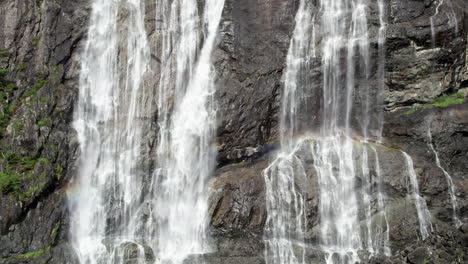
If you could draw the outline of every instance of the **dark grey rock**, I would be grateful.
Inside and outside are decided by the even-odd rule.
[[[408,255],[408,261],[413,264],[425,264],[430,262],[428,262],[430,259],[431,253],[428,249],[423,247],[420,247],[416,249]]]

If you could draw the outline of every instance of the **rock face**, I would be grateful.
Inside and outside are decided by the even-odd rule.
[[[384,191],[389,198],[390,241],[393,257],[362,255],[363,263],[466,263],[468,253],[468,198],[468,103],[462,103],[468,94],[468,14],[465,0],[445,0],[436,13],[437,1],[409,0],[385,0],[387,26],[385,77],[385,119],[383,145],[377,147],[384,177]],[[90,3],[84,0],[24,1],[0,0],[0,153],[0,263],[75,263],[76,257],[70,247],[66,194],[73,195],[73,177],[76,173],[77,144],[71,124],[78,86],[80,53],[85,39]],[[281,98],[281,80],[298,4],[298,0],[226,0],[214,62],[217,70],[218,134],[219,153],[217,170],[211,182],[210,210],[212,233],[218,250],[214,253],[193,258],[203,258],[209,263],[263,263],[263,226],[266,218],[265,189],[262,173],[274,156],[275,143],[278,139],[278,116]],[[421,192],[433,216],[434,231],[428,239],[420,241],[417,231],[417,218],[414,207],[408,199],[403,157],[399,149],[408,152],[413,158]],[[459,217],[465,223],[460,228],[454,227],[447,181],[441,169],[437,167],[428,143],[432,143],[439,154],[442,165],[452,176],[459,205]],[[159,34],[154,1],[146,1],[146,26],[152,45],[152,69],[158,73],[158,52]],[[307,204],[309,223],[308,241],[313,244],[317,242],[316,228],[317,224],[318,189],[310,188]],[[377,54],[377,35],[379,24],[377,1],[370,1],[369,16],[372,56]],[[147,129],[147,155],[142,163],[150,171],[157,131],[154,115]],[[320,253],[311,249],[307,254],[309,263],[321,263]],[[158,84],[158,77],[156,73],[147,83],[150,87]],[[320,67],[310,70],[320,79]],[[432,133],[432,142],[428,139],[428,128]]]

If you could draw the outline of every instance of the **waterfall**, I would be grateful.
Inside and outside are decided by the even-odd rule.
[[[431,32],[431,39],[433,48],[435,48],[436,41],[435,36],[435,28],[434,19],[439,15],[442,5],[447,1],[447,5],[449,9],[450,7],[450,12],[446,13],[447,19],[448,19],[448,23],[450,27],[455,27],[455,31],[457,32],[459,31],[458,24],[458,20],[453,6],[451,0],[436,0],[438,1],[435,1],[436,5],[435,12],[430,18]]]
[[[435,148],[433,142],[431,128],[430,124],[428,127],[428,143],[429,147],[433,153],[434,155],[437,167],[441,169],[441,170],[444,174],[448,185],[448,189],[452,205],[453,211],[453,220],[455,224],[458,228],[462,223],[458,216],[458,204],[457,199],[455,195],[455,187],[452,178],[448,172],[442,167],[439,157],[438,153]]]
[[[141,102],[145,95],[142,85],[142,79],[148,68],[149,49],[143,20],[144,4],[139,0],[115,1],[93,0],[88,37],[82,59],[79,96],[74,115],[74,125],[80,145],[80,155],[78,176],[74,183],[79,188],[78,193],[69,195],[71,210],[71,225],[72,243],[81,263],[121,263],[123,258],[122,247],[139,244],[144,238],[144,233],[139,232],[136,216],[139,209],[143,179],[136,162],[140,152],[141,126],[140,122],[145,108]],[[123,29],[125,36],[119,36],[118,25],[119,12],[126,12],[127,16],[122,16],[127,28]],[[122,55],[118,57],[119,49]],[[139,251],[143,246],[137,246]]]
[[[413,161],[411,157],[405,152],[402,152],[404,156],[406,163],[409,180],[408,191],[412,196],[414,200],[415,206],[417,210],[417,214],[419,223],[420,235],[423,240],[427,238],[432,230],[433,229],[431,221],[431,215],[428,209],[425,201],[420,195],[419,186],[414,168]]]
[[[385,89],[385,70],[386,60],[385,56],[386,48],[386,37],[387,25],[386,12],[384,0],[378,0],[379,18],[379,25],[380,23],[378,34],[378,65],[377,69],[378,79],[378,87],[376,97],[376,103],[378,107],[384,104],[384,98],[383,93]],[[377,110],[378,115],[377,122],[377,133],[376,137],[378,142],[382,142],[383,118],[383,112],[381,108]]]
[[[162,66],[159,90],[159,103],[158,108],[160,133],[159,137],[157,169],[154,176],[154,197],[152,202],[156,204],[153,216],[157,224],[153,231],[161,263],[180,263],[191,254],[198,254],[210,251],[207,232],[208,219],[207,182],[215,166],[216,151],[211,148],[215,134],[216,118],[216,107],[213,99],[215,90],[213,82],[214,72],[211,57],[213,51],[224,4],[223,0],[206,0],[204,10],[197,10],[198,2],[194,0],[182,0],[178,1],[166,1],[161,5],[164,30],[162,53]]]
[[[323,99],[321,133],[321,139],[318,144],[317,150],[314,154],[318,175],[320,191],[320,203],[319,207],[321,238],[321,245],[326,254],[326,262],[330,264],[335,263],[354,263],[360,260],[356,252],[362,246],[370,245],[369,236],[362,237],[358,218],[359,212],[358,198],[355,191],[356,163],[353,154],[354,150],[351,138],[351,116],[353,105],[353,95],[357,87],[361,101],[361,132],[365,142],[368,138],[369,118],[369,48],[367,28],[366,7],[365,1],[321,1],[322,19],[322,43]],[[367,153],[364,147],[362,169],[363,181],[367,181],[368,175]],[[345,73],[340,65],[344,47],[347,47],[347,67]],[[364,187],[362,199],[364,206],[368,208],[369,197]],[[366,230],[369,222],[368,214],[366,214]],[[347,77],[342,80],[343,73]]]
[[[386,209],[385,197],[382,189],[383,187],[383,181],[381,173],[380,162],[377,150],[373,145],[371,148],[373,150],[375,158],[375,168],[377,181],[377,198],[378,214],[380,217],[381,221],[374,226],[376,226],[374,243],[373,247],[373,251],[379,253],[383,254],[386,256],[391,256],[390,239],[390,226],[388,220]]]
[[[150,263],[181,264],[190,254],[200,254],[210,251],[207,229],[207,181],[214,167],[216,152],[212,147],[216,122],[216,106],[214,102],[214,71],[211,58],[216,42],[224,1],[206,0],[204,10],[198,10],[199,3],[195,0],[163,1],[157,3],[163,29],[161,53],[161,72],[157,98],[159,133],[156,167],[152,175],[142,168],[141,156],[144,152],[143,128],[152,110],[145,104],[153,95],[144,90],[143,79],[149,72],[150,52],[144,25],[144,2],[139,0],[114,1],[94,0],[85,50],[83,54],[79,96],[75,116],[74,127],[77,132],[81,152],[78,176],[74,183],[79,187],[78,195],[69,194],[71,211],[73,246],[81,263]]]
[[[360,114],[358,133],[362,136],[361,144],[368,146],[367,141],[373,138],[376,142],[381,140],[382,120],[380,106],[371,105],[373,101],[382,102],[381,92],[371,92],[369,81],[371,75],[367,13],[367,1],[323,0],[316,9],[310,1],[301,1],[296,16],[296,24],[290,44],[286,65],[280,126],[281,148],[275,159],[263,173],[266,184],[266,201],[268,214],[264,232],[266,245],[265,256],[268,263],[304,263],[308,246],[307,238],[309,234],[305,212],[306,193],[304,183],[311,181],[311,173],[307,166],[307,155],[311,157],[319,189],[319,245],[325,254],[325,260],[327,264],[354,263],[359,261],[358,250],[365,249],[371,254],[376,253],[390,255],[389,240],[389,226],[385,210],[385,199],[382,191],[380,169],[377,152],[374,148],[376,162],[375,167],[379,187],[376,191],[371,188],[371,177],[368,148],[356,149],[352,137],[354,131],[353,114]],[[307,107],[308,91],[316,88],[309,82],[310,66],[320,63],[322,73],[321,100],[319,114],[318,134],[312,134],[313,123],[304,116],[312,115]],[[383,1],[379,1],[380,25],[378,39],[379,50],[378,65],[379,90],[384,90],[384,51],[386,24]],[[373,200],[377,201],[377,214],[383,220],[376,222],[377,228],[373,227]],[[357,194],[355,181],[358,176],[363,182],[362,192]],[[321,49],[321,58],[315,56],[317,49]],[[378,108],[377,120],[371,115]],[[361,100],[356,107],[355,96]],[[363,218],[358,217],[363,211]]]
[[[310,1],[302,0],[295,18],[296,24],[287,57],[287,66],[284,81],[285,86],[282,105],[281,123],[280,127],[282,151],[267,169],[263,170],[266,186],[266,206],[268,213],[264,231],[265,242],[265,256],[267,263],[274,264],[288,263],[293,264],[304,263],[305,250],[304,246],[305,210],[305,203],[303,195],[297,189],[295,181],[299,177],[305,180],[306,174],[301,160],[296,156],[296,152],[302,144],[294,146],[293,137],[297,129],[298,100],[303,97],[304,87],[297,80],[303,73],[309,62],[311,51],[311,37],[309,33],[313,24],[312,21]],[[300,249],[301,253],[297,254],[293,251],[296,244]]]

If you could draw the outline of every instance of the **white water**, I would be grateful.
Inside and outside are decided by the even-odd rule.
[[[304,236],[305,214],[305,201],[303,196],[297,189],[296,178],[300,177],[304,180],[306,176],[300,160],[293,151],[290,155],[286,154],[280,154],[274,162],[263,172],[266,182],[266,196],[268,214],[264,232],[266,242],[265,255],[267,263],[279,264],[286,263],[296,264],[297,263],[304,263],[305,259]]]
[[[321,246],[327,254],[326,259],[327,264],[342,263],[353,263],[360,261],[357,252],[362,246],[369,248],[371,237],[369,230],[365,231],[360,229],[359,208],[358,198],[355,190],[356,168],[360,165],[364,181],[368,181],[368,174],[367,153],[363,153],[362,163],[358,165],[354,159],[350,125],[354,93],[357,88],[362,103],[360,109],[354,109],[361,113],[361,134],[366,142],[368,138],[369,119],[369,47],[367,27],[366,1],[321,1],[321,9],[323,13],[321,19],[321,32],[323,39],[322,49],[323,91],[323,102],[321,132],[321,139],[314,154],[320,187],[320,203],[319,208],[321,236]],[[365,229],[369,229],[369,203],[370,199],[368,191],[364,186],[362,199],[366,217]],[[347,58],[346,81],[342,82],[343,69],[341,65],[343,47],[347,47]]]
[[[409,179],[408,192],[412,195],[417,211],[420,233],[422,240],[425,240],[433,229],[431,221],[431,215],[427,207],[425,200],[420,196],[419,187],[416,174],[415,172],[412,158],[406,153],[402,152],[404,156],[407,167],[407,171]]]
[[[140,152],[141,127],[140,122],[144,108],[141,102],[145,95],[141,84],[148,67],[149,50],[143,23],[144,6],[142,1],[137,0],[117,1],[95,0],[92,5],[92,10],[88,38],[82,60],[79,97],[75,113],[73,126],[76,129],[81,153],[78,176],[74,183],[78,189],[77,193],[70,193],[72,243],[81,263],[121,263],[123,256],[122,246],[127,242],[141,243],[145,236],[138,231],[138,219],[134,219],[139,209],[143,178],[137,167],[136,161]],[[117,20],[119,9],[127,11],[125,36],[119,36],[117,28]],[[118,49],[127,55],[124,59],[118,57]],[[120,48],[118,43],[121,37],[126,39]],[[137,246],[141,252],[143,247]],[[112,232],[112,237],[107,236]]]
[[[323,137],[318,145],[315,155],[320,189],[320,202],[319,209],[320,221],[321,245],[323,249],[327,254],[326,259],[326,263],[354,263],[359,260],[357,253],[362,244],[361,231],[359,227],[358,211],[359,209],[355,189],[355,172],[352,141],[349,137],[337,135],[329,137]]]
[[[207,181],[214,168],[216,153],[211,147],[215,135],[216,109],[213,99],[215,88],[213,82],[214,74],[211,56],[213,51],[224,4],[223,0],[206,0],[204,10],[197,9],[197,0],[182,0],[163,3],[164,26],[162,70],[159,91],[159,123],[160,133],[158,149],[158,168],[154,176],[155,191],[153,201],[156,205],[153,216],[157,223],[156,229],[153,231],[159,254],[159,263],[171,264],[182,263],[189,255],[210,252],[209,239],[206,228],[208,224]],[[201,36],[204,36],[204,41],[200,43]],[[199,15],[203,11],[203,16]]]
[[[372,235],[374,238],[372,242],[372,250],[369,251],[373,253],[383,254],[387,256],[391,256],[390,239],[390,228],[386,208],[386,198],[382,189],[383,181],[380,165],[379,155],[374,145],[370,145],[371,148],[374,154],[375,162],[374,167],[377,184],[377,193],[375,194],[377,197],[377,217],[373,217],[380,221],[375,225]],[[385,62],[386,64],[385,54],[386,32],[387,28],[385,4],[384,0],[378,0],[379,16],[379,21],[380,25],[378,33],[378,68],[377,72],[378,80],[378,87],[375,101],[379,106],[383,105],[383,92],[385,88]],[[376,129],[377,131],[376,136],[376,140],[379,144],[382,140],[383,120],[383,112],[382,109],[378,110],[378,115]]]
[[[141,157],[143,150],[143,128],[148,119],[145,103],[152,95],[144,91],[143,78],[148,71],[150,54],[144,23],[144,2],[139,0],[114,1],[94,0],[87,43],[83,56],[79,100],[76,110],[74,126],[77,131],[81,150],[78,178],[75,183],[80,191],[76,194],[70,193],[73,245],[81,263],[92,264],[132,262],[141,264],[149,262],[148,255],[152,251],[155,257],[154,263],[181,264],[189,255],[209,252],[207,229],[207,180],[213,169],[216,152],[210,147],[215,133],[216,112],[213,96],[215,91],[213,66],[211,60],[223,8],[225,1],[213,0],[206,1],[204,10],[198,10],[197,0],[164,1],[158,2],[158,14],[162,16],[163,29],[161,78],[158,92],[159,138],[157,153],[157,168],[153,176],[142,168]]]
[[[266,185],[266,206],[268,213],[264,231],[265,245],[265,254],[266,262],[272,264],[289,264],[304,263],[304,256],[305,252],[304,243],[305,218],[304,207],[305,203],[303,195],[297,190],[296,179],[301,177],[304,181],[306,176],[300,159],[296,156],[296,152],[302,144],[294,145],[293,138],[294,134],[297,130],[298,101],[304,96],[304,85],[297,82],[310,60],[311,37],[310,32],[312,24],[310,1],[301,1],[296,17],[296,26],[291,40],[287,58],[287,68],[284,78],[285,92],[283,96],[281,122],[280,128],[282,151],[269,167],[264,170],[263,174]],[[294,251],[295,246],[299,248],[300,253]]]
[[[455,27],[455,31],[457,32],[459,31],[458,24],[458,20],[453,6],[451,0],[441,0],[437,0],[436,3],[437,4],[434,15],[433,14],[430,18],[432,44],[434,48],[436,43],[435,36],[436,34],[435,29],[434,18],[435,20],[438,15],[439,17],[440,10],[442,6],[447,1],[447,5],[450,10],[450,12],[446,12],[445,14],[447,17],[448,21],[448,25],[451,27]]]
[[[369,39],[367,25],[367,2],[363,0],[348,1],[340,0],[321,1],[318,9],[314,11],[311,1],[301,1],[296,17],[296,24],[288,54],[286,71],[284,75],[284,87],[280,127],[281,137],[281,149],[276,158],[263,173],[266,184],[266,199],[268,216],[265,228],[266,256],[267,263],[304,263],[305,259],[307,226],[304,214],[304,181],[310,183],[311,179],[303,156],[305,151],[313,157],[315,170],[320,191],[320,201],[318,213],[320,217],[319,245],[325,253],[325,260],[327,264],[352,263],[359,261],[358,250],[365,249],[369,252],[390,255],[389,238],[389,227],[385,209],[385,199],[380,186],[377,191],[371,189],[369,158],[366,147],[362,148],[361,158],[358,162],[356,158],[356,150],[353,146],[351,123],[353,110],[361,115],[359,130],[365,144],[371,137],[370,129],[375,128],[377,132],[371,134],[379,141],[381,137],[381,118],[372,119],[373,103],[381,94],[372,95],[369,84],[370,68]],[[303,119],[307,89],[318,89],[308,82],[309,67],[315,59],[316,49],[321,49],[321,61],[323,77],[320,132],[318,136],[310,136],[309,131],[302,131],[311,124],[304,124]],[[379,1],[380,19],[379,40],[379,89],[383,89],[384,81],[384,50],[386,26],[384,16],[384,3]],[[378,202],[377,215],[383,220],[373,225],[373,213],[372,202],[375,198]],[[356,183],[357,172],[362,176],[363,184],[362,193],[356,193]],[[381,178],[377,152],[376,153],[376,174],[381,187]],[[354,107],[354,96],[360,96],[362,104],[358,107]],[[360,210],[364,211],[364,218],[359,220]],[[345,58],[347,67],[343,67],[343,58]],[[315,39],[320,39],[318,46]]]
[[[383,254],[387,256],[391,256],[390,239],[390,226],[388,220],[386,209],[386,199],[382,189],[383,187],[383,181],[381,173],[380,162],[376,148],[373,146],[371,146],[375,156],[375,169],[377,181],[378,181],[377,186],[377,199],[378,213],[377,213],[380,217],[381,221],[375,225],[376,227],[374,236],[375,236],[373,247],[374,252]]]
[[[386,57],[385,59],[386,48],[385,43],[386,45],[387,18],[385,4],[384,0],[378,0],[379,16],[379,21],[380,25],[378,33],[378,66],[377,70],[378,78],[378,86],[375,103],[379,106],[383,105],[384,101],[385,81],[385,73]],[[376,109],[378,114],[376,129],[377,130],[376,135],[377,142],[381,142],[382,140],[383,121],[384,121],[382,109]]]
[[[428,144],[434,155],[436,163],[437,166],[441,169],[445,176],[447,181],[449,194],[450,196],[451,201],[453,210],[453,220],[455,224],[457,227],[461,226],[462,222],[459,218],[458,215],[458,204],[457,199],[455,195],[455,187],[452,178],[448,172],[442,167],[439,157],[438,153],[435,148],[433,144],[431,128],[429,124],[428,131],[428,140],[429,138]]]

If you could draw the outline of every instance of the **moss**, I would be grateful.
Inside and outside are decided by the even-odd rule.
[[[22,95],[23,100],[24,99],[31,96],[35,94],[49,82],[46,80],[39,80],[27,91]]]
[[[45,187],[45,183],[42,183],[36,186],[34,186],[27,191],[23,193],[25,194],[19,198],[21,199],[19,200],[24,200],[24,197],[30,197],[32,196],[40,190],[41,190]]]
[[[6,130],[6,128],[8,125],[10,121],[11,116],[9,114],[5,113],[4,114],[0,114],[0,129]],[[0,135],[4,134],[2,133],[4,132],[0,132]]]
[[[405,112],[404,111],[404,115],[410,115],[414,113],[415,111],[416,113],[416,109],[411,109],[409,110]]]
[[[52,229],[50,234],[50,238],[53,240],[55,240],[56,236],[57,236],[58,230],[60,226],[61,222],[60,221],[56,223]]]
[[[22,254],[16,255],[9,258],[7,259],[32,259],[41,257],[44,254],[52,249],[52,248],[53,247],[49,246],[46,248],[31,252],[29,252]]]
[[[6,76],[9,72],[8,69],[3,69],[3,67],[0,71],[0,114],[0,132],[0,136],[3,136],[6,131],[6,129],[11,121],[11,119],[23,100],[34,95],[42,88],[48,83],[48,80],[39,80],[33,84],[31,88],[25,92],[18,98],[13,98],[14,94],[14,91],[19,88],[13,83],[6,80]],[[14,128],[16,132],[22,131],[22,125],[18,124],[14,124]],[[21,69],[25,66],[21,64],[17,66],[17,70]]]
[[[59,180],[60,180],[62,176],[63,172],[63,167],[59,164],[57,164],[55,168],[55,175],[58,181]]]
[[[39,44],[40,37],[38,36],[36,36],[31,43],[34,47],[35,46]]]
[[[31,252],[30,252],[16,256],[19,258],[37,258],[41,256],[45,253],[45,249],[42,249],[37,251]]]
[[[3,78],[9,73],[9,70],[5,68],[0,68],[0,78],[4,79]]]
[[[232,232],[234,233],[230,233],[226,234],[226,237],[231,238],[237,238],[241,237],[242,234],[239,232]]]
[[[3,164],[3,170],[0,176],[0,191],[3,193],[16,193],[20,198],[24,198],[24,194],[20,194],[19,191],[23,184],[24,179],[32,179],[33,175],[32,171],[38,163],[50,163],[46,158],[22,157],[14,153],[2,153],[0,156],[0,163]],[[29,196],[30,194],[34,193],[46,185],[42,183],[37,186],[26,192],[25,195]],[[45,173],[43,173],[39,179],[42,181],[45,179]]]
[[[51,74],[55,74],[58,70],[58,69],[64,65],[60,64],[55,66],[54,66],[51,71]]]
[[[432,101],[431,105],[436,107],[440,107],[444,108],[452,105],[461,104],[464,102],[464,94],[462,93],[457,93],[459,94],[455,94],[439,97],[437,98]]]
[[[0,49],[0,58],[8,58],[11,54],[12,53],[8,50],[4,49]]]
[[[17,71],[21,71],[25,68],[25,64],[21,63],[22,64],[17,65],[16,69]]]
[[[49,163],[48,159],[44,158],[41,157],[41,158],[36,159],[37,164],[38,163],[43,163],[45,164]]]
[[[18,106],[20,101],[17,98],[16,100],[12,100],[14,101],[9,105],[7,110],[10,115],[14,113],[16,110]]]
[[[13,127],[15,135],[16,135],[20,134],[24,127],[24,124],[20,121],[22,120],[15,120],[13,123]]]
[[[2,90],[6,91],[4,92],[8,92],[10,93],[17,89],[17,86],[16,85],[12,83],[10,83],[6,84],[6,85],[2,87]]]
[[[39,127],[43,127],[47,125],[48,119],[43,119],[39,121],[38,120],[37,124]]]
[[[7,193],[16,192],[20,189],[22,181],[21,176],[22,175],[7,173],[0,173],[0,192],[5,194]]]

